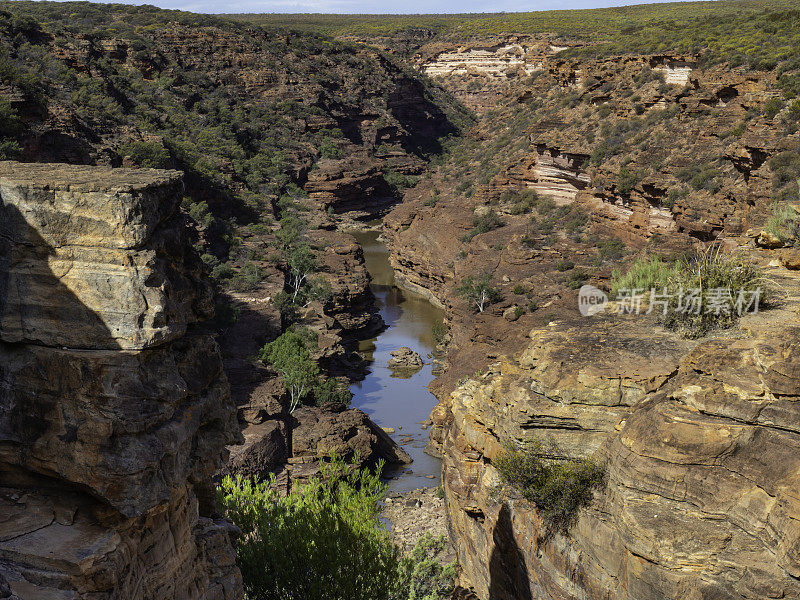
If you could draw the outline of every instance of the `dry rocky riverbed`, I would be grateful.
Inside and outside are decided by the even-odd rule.
[[[390,493],[384,502],[385,506],[381,516],[385,518],[391,525],[390,533],[393,541],[401,547],[404,552],[409,552],[426,533],[430,533],[435,538],[442,536],[447,537],[447,525],[445,503],[439,488],[421,488],[404,494]],[[445,550],[439,558],[440,562],[446,564],[455,560],[455,551],[448,539],[448,543]]]

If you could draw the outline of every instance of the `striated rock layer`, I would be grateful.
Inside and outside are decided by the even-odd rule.
[[[200,262],[192,252],[177,207],[183,185],[178,172],[0,162],[0,576],[19,598],[63,598],[232,599],[241,597],[241,580],[232,546],[234,527],[214,515],[211,476],[225,461],[225,445],[240,437],[217,343],[194,324],[210,314],[210,291],[200,278]]]
[[[800,471],[800,379],[797,276],[777,267],[774,286],[789,293],[781,308],[745,317],[739,336],[689,342],[661,329],[643,318],[599,317],[577,323],[563,322],[532,331],[529,347],[512,359],[503,357],[484,373],[465,382],[435,409],[433,440],[442,450],[444,482],[451,529],[463,571],[462,578],[483,599],[598,599],[619,600],[800,598],[800,544],[798,478]],[[581,510],[568,535],[549,535],[532,504],[493,492],[500,478],[492,464],[506,439],[526,440],[537,437],[574,456],[594,456],[606,469],[607,481],[590,506]]]

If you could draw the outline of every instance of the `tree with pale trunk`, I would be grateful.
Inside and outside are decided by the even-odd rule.
[[[484,312],[485,308],[489,305],[499,300],[501,295],[499,291],[491,286],[491,280],[490,275],[486,274],[479,278],[471,276],[464,278],[456,291],[463,297],[467,298],[471,305],[474,305],[480,313]]]

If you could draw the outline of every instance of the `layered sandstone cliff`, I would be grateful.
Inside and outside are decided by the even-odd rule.
[[[231,599],[241,597],[241,580],[232,546],[233,527],[215,516],[210,478],[225,458],[224,447],[239,437],[219,350],[211,337],[201,332],[197,323],[209,315],[211,298],[177,209],[183,185],[178,172],[0,162],[0,492],[0,574],[19,598],[182,598]]]
[[[531,332],[529,346],[513,358],[503,358],[456,389],[434,412],[434,438],[444,454],[444,482],[449,516],[465,584],[473,587],[479,598],[503,599],[735,599],[792,598],[800,596],[800,532],[796,524],[800,509],[797,480],[800,469],[800,426],[799,299],[797,274],[775,266],[772,280],[785,299],[779,308],[746,317],[737,333],[692,343],[662,330],[644,317],[605,316],[555,323]],[[493,463],[505,439],[548,441],[567,454],[595,457],[606,469],[607,480],[590,507],[582,510],[568,535],[548,535],[533,504],[493,491],[500,479]]]

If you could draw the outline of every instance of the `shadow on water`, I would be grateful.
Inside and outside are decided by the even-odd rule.
[[[493,534],[493,548],[489,565],[489,600],[532,600],[530,588],[530,582],[524,557],[514,537],[510,511],[508,505],[504,503],[500,510]]]
[[[401,492],[439,485],[441,467],[439,460],[424,453],[428,440],[428,432],[421,426],[428,418],[437,401],[426,387],[434,377],[429,355],[434,349],[432,330],[433,324],[442,320],[443,313],[424,298],[396,287],[393,271],[388,261],[388,250],[377,238],[379,233],[373,231],[354,234],[364,249],[365,262],[372,278],[371,288],[376,298],[378,309],[387,327],[379,335],[359,343],[359,350],[371,362],[365,379],[350,387],[354,395],[352,406],[364,410],[380,427],[391,427],[396,431],[392,436],[412,457],[414,463],[386,475],[397,478],[389,481],[390,492]],[[401,377],[388,368],[387,363],[391,357],[390,352],[404,345],[419,353],[426,363],[421,370],[409,376]]]

